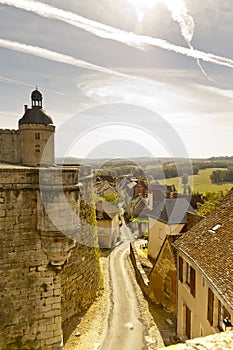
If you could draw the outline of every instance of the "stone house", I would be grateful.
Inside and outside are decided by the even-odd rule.
[[[177,240],[174,244],[178,252],[177,258],[178,264],[178,279],[177,334],[183,340],[189,338],[200,337],[220,332],[225,329],[224,322],[226,316],[233,322],[233,280],[232,276],[233,270],[233,235],[232,231],[233,223],[233,188],[219,205],[210,214]]]
[[[116,190],[119,197],[124,199],[125,197],[125,189],[127,185],[128,185],[130,181],[127,177],[122,177],[124,178],[119,178],[116,182]]]
[[[148,212],[147,199],[145,198],[141,195],[138,196],[133,198],[128,204],[125,209],[125,213],[127,217],[127,218],[136,217],[146,218],[146,213]]]
[[[115,246],[120,240],[119,217],[120,212],[121,212],[119,208],[117,208],[113,205],[103,200],[99,200],[96,204],[96,214],[97,226],[99,246],[102,248],[111,248]]]
[[[167,236],[164,241],[160,251],[154,263],[149,276],[149,281],[150,297],[156,304],[160,304],[175,315],[176,311],[176,279],[177,275],[176,264],[176,251],[173,246],[173,243],[177,236]]]
[[[109,183],[108,181],[104,180],[100,180],[96,182],[95,187],[95,191],[99,196],[104,197],[106,195],[116,194],[115,190],[113,188]]]
[[[124,200],[126,206],[131,202],[133,198],[138,196],[147,197],[148,195],[148,186],[146,182],[142,180],[138,180],[137,178],[130,178],[123,177],[123,178],[118,180],[116,186],[117,192],[120,198]]]
[[[177,191],[174,185],[152,184],[150,184],[148,194],[149,206],[152,210],[157,204],[157,203],[167,198],[167,199],[170,198],[177,197]]]
[[[137,183],[135,187],[134,188],[134,197],[139,196],[148,197],[148,185],[145,181],[141,180],[137,180],[136,183]]]
[[[183,227],[180,232],[173,232],[167,234],[163,242],[159,252],[155,260],[149,276],[150,285],[149,283],[150,294],[153,301],[158,304],[162,304],[166,309],[174,313],[174,318],[177,306],[177,271],[176,250],[173,244],[181,235],[193,226],[202,219],[202,217],[192,212],[187,212],[185,215],[184,226],[180,225],[179,228]],[[168,232],[170,231],[168,228]]]
[[[148,226],[148,256],[153,262],[158,256],[161,248],[167,236],[175,236],[179,235],[187,224],[187,212],[195,214],[194,210],[185,198],[172,198],[170,199],[165,199],[157,204],[157,205],[148,215]]]

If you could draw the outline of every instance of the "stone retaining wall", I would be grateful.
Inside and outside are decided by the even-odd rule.
[[[143,292],[145,296],[149,299],[151,299],[150,296],[149,281],[147,276],[140,262],[140,260],[136,250],[133,242],[130,242],[130,258],[134,268],[137,281]]]
[[[50,191],[50,203],[45,200],[42,204],[39,183],[39,172],[37,168],[11,167],[0,167],[0,311],[0,350],[20,349],[37,350],[62,349],[63,339],[63,327],[68,323],[70,318],[83,312],[93,301],[99,288],[100,274],[98,249],[93,246],[97,239],[95,224],[94,209],[90,203],[92,193],[92,177],[90,169],[86,169],[82,181],[90,198],[83,198],[77,185],[78,175],[78,168],[68,168],[62,171],[63,191]],[[47,178],[47,190],[60,185],[58,179],[61,173],[59,169],[45,170]],[[70,230],[67,235],[59,231],[59,227],[52,223],[45,208],[48,204],[59,222]],[[76,231],[70,222],[81,221]],[[63,211],[64,204],[70,215]],[[89,246],[84,245],[85,241]]]

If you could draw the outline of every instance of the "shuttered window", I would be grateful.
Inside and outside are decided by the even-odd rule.
[[[182,284],[183,280],[183,258],[179,256],[179,279],[181,282]]]
[[[191,294],[195,297],[196,285],[196,274],[195,270],[191,267],[190,268],[190,290]]]
[[[208,305],[207,314],[207,318],[211,326],[212,324],[213,326],[213,316],[214,300],[214,295],[211,289],[209,287],[208,292]]]

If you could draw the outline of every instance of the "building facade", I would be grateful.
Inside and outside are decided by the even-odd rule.
[[[233,225],[233,213],[232,209],[233,205],[233,188],[216,209],[175,242],[175,246],[178,251],[178,279],[177,334],[183,340],[212,334],[220,332],[226,329],[227,323],[230,325],[233,319],[233,281],[232,277],[233,245]],[[230,322],[226,322],[226,316]]]
[[[190,206],[186,199],[180,198],[172,198],[170,199],[165,199],[157,204],[157,205],[148,215],[149,224],[148,233],[149,237],[148,244],[148,256],[153,262],[157,258],[161,248],[167,236],[175,236],[180,235],[187,223],[187,212],[195,213],[194,209]]]

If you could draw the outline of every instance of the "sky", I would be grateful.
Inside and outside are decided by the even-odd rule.
[[[44,1],[18,0],[0,0],[0,128],[17,129],[18,119],[22,117],[25,103],[30,106],[30,95],[37,85],[43,96],[43,107],[52,118],[57,129],[56,144],[56,156],[99,157],[131,157],[144,156],[165,157],[186,156],[198,158],[233,154],[233,50],[232,46],[233,28],[232,24],[233,12],[233,0],[117,0],[77,0],[48,0]]]

